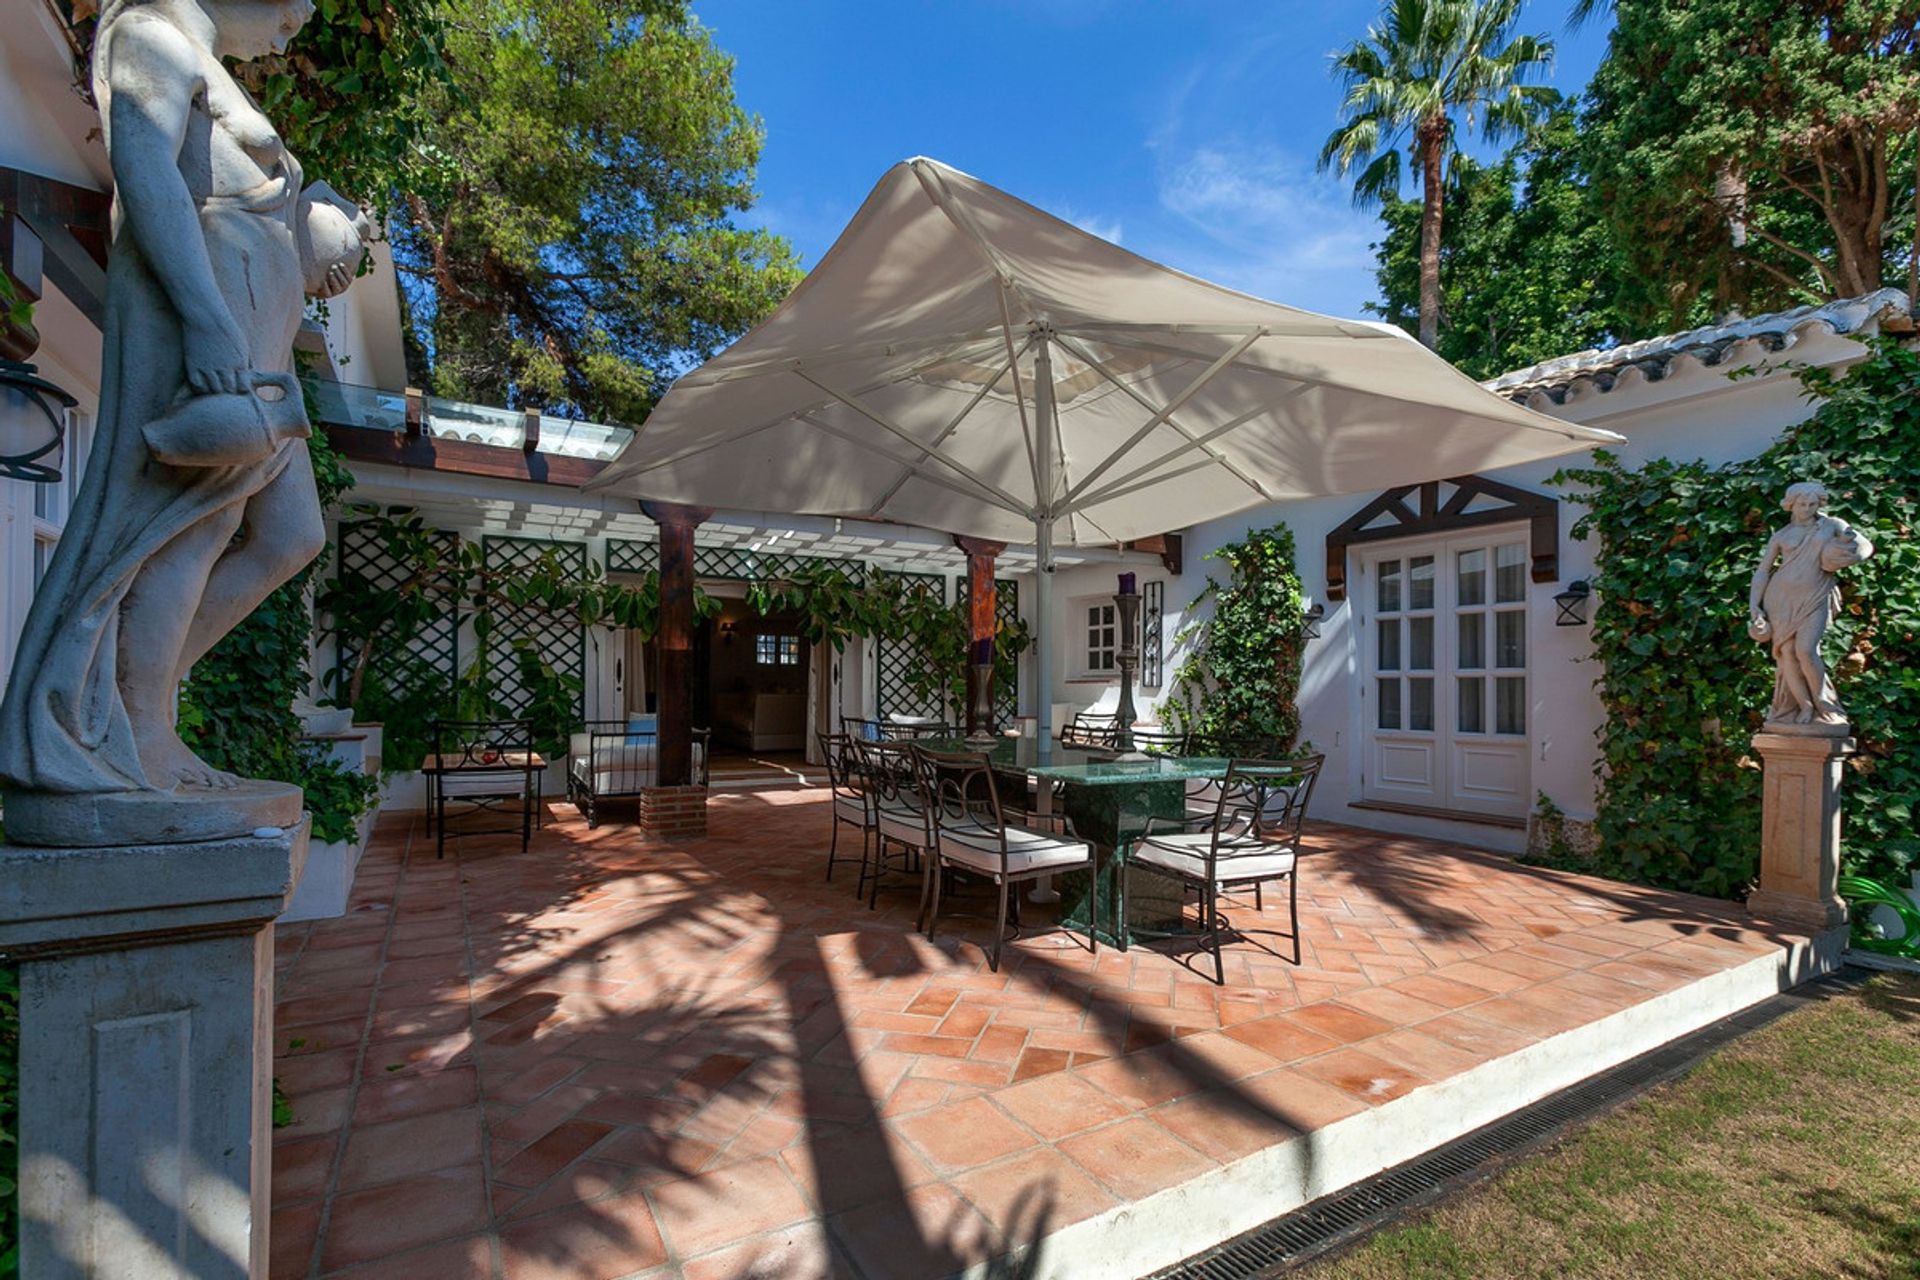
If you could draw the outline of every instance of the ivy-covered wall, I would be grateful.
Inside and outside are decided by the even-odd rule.
[[[1230,571],[1225,584],[1211,577],[1186,612],[1190,620],[1174,639],[1174,650],[1184,652],[1168,683],[1165,711],[1177,729],[1243,750],[1256,749],[1283,756],[1293,749],[1301,724],[1297,701],[1303,662],[1304,602],[1295,560],[1295,541],[1287,525],[1278,524],[1216,549],[1207,558],[1221,561]]]
[[[1920,853],[1912,817],[1920,799],[1920,559],[1920,354],[1885,338],[1874,340],[1869,358],[1845,371],[1803,369],[1798,376],[1821,407],[1757,457],[1718,467],[1659,459],[1633,469],[1606,455],[1559,478],[1588,509],[1574,536],[1599,539],[1592,632],[1605,717],[1600,743],[1597,853],[1579,865],[1615,878],[1724,897],[1741,896],[1758,873],[1761,770],[1749,747],[1772,693],[1771,656],[1746,634],[1748,584],[1767,538],[1786,518],[1779,501],[1790,482],[1819,479],[1831,491],[1831,508],[1874,540],[1876,556],[1841,575],[1842,609],[1829,634],[1826,655],[1861,748],[1845,772],[1843,856],[1848,871],[1901,881]]]

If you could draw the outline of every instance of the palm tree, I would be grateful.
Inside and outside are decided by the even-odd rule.
[[[1511,36],[1522,0],[1386,0],[1386,8],[1364,38],[1333,58],[1334,75],[1346,85],[1342,124],[1327,140],[1320,154],[1320,169],[1336,168],[1343,176],[1360,166],[1354,189],[1356,204],[1369,207],[1399,193],[1402,142],[1417,168],[1424,199],[1421,233],[1419,338],[1429,349],[1436,344],[1441,302],[1439,263],[1443,217],[1443,172],[1455,148],[1457,116],[1471,129],[1477,119],[1489,143],[1526,129],[1543,109],[1551,90],[1519,83],[1527,74],[1551,65],[1554,45],[1544,36]]]

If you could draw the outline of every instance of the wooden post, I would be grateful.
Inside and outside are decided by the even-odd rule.
[[[956,536],[954,544],[968,556],[969,665],[967,675],[966,733],[970,736],[991,731],[993,696],[994,637],[997,627],[995,564],[997,557],[1005,551],[1006,543]]]
[[[659,615],[655,642],[659,660],[657,764],[657,784],[663,787],[685,786],[691,782],[692,734],[690,695],[693,615],[694,530],[712,515],[712,509],[643,500],[641,510],[660,527]]]

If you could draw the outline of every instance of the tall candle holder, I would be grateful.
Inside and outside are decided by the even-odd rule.
[[[1113,597],[1117,610],[1118,638],[1116,661],[1120,671],[1121,686],[1116,716],[1115,745],[1123,752],[1134,751],[1133,727],[1136,714],[1133,693],[1134,678],[1140,659],[1138,632],[1141,598],[1136,589],[1136,576],[1131,573],[1121,573],[1119,577],[1119,592]]]

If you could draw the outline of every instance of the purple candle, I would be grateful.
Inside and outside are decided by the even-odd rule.
[[[1136,575],[1131,572],[1123,572],[1118,575],[1119,589],[1119,594],[1126,595],[1136,594]]]

